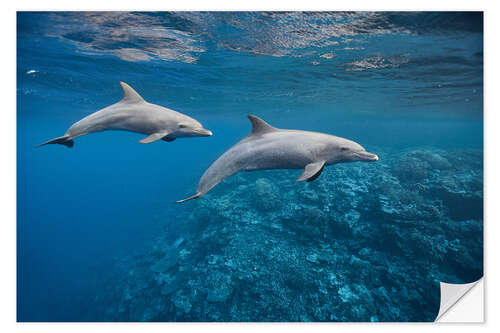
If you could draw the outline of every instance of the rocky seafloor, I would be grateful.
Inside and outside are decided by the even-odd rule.
[[[103,310],[107,320],[114,321],[433,321],[438,313],[440,299],[439,282],[466,283],[477,280],[483,273],[483,151],[467,150],[446,151],[426,148],[395,152],[379,152],[380,162],[341,164],[327,167],[316,181],[309,183],[295,183],[299,170],[281,170],[241,173],[226,180],[204,197],[179,206],[172,206],[163,214],[162,233],[147,252],[119,260],[119,272],[107,289],[106,300],[96,299],[96,303],[107,304]]]

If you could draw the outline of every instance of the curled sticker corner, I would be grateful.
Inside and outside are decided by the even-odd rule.
[[[442,316],[446,313],[482,279],[481,277],[480,279],[474,282],[465,284],[453,284],[442,282],[440,282],[440,296],[441,294],[440,303],[440,307],[439,312],[434,322],[438,322]]]

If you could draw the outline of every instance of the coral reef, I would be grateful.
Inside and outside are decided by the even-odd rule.
[[[162,234],[147,254],[121,261],[119,274],[110,293],[117,307],[106,310],[109,320],[136,321],[433,321],[439,309],[439,282],[464,283],[478,279],[483,273],[483,200],[482,151],[445,151],[425,148],[398,153],[381,151],[379,163],[328,166],[316,182],[296,184],[297,171],[270,171],[240,174],[225,181],[203,198],[171,209]]]

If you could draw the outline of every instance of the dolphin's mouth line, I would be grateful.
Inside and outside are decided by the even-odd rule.
[[[355,152],[357,153],[353,153],[363,161],[378,161],[379,158],[378,157],[376,154],[374,154],[367,152]]]
[[[198,134],[201,136],[211,136],[214,134],[211,131],[203,128],[199,129],[197,129],[196,132]]]

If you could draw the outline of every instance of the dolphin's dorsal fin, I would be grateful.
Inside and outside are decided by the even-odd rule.
[[[270,125],[263,120],[256,116],[250,115],[248,115],[249,120],[251,121],[252,127],[252,134],[256,134],[257,135],[266,133],[274,131],[277,131],[278,129]]]
[[[122,87],[124,94],[122,101],[122,102],[133,103],[143,102],[144,100],[136,91],[127,84],[123,82],[119,82]]]

